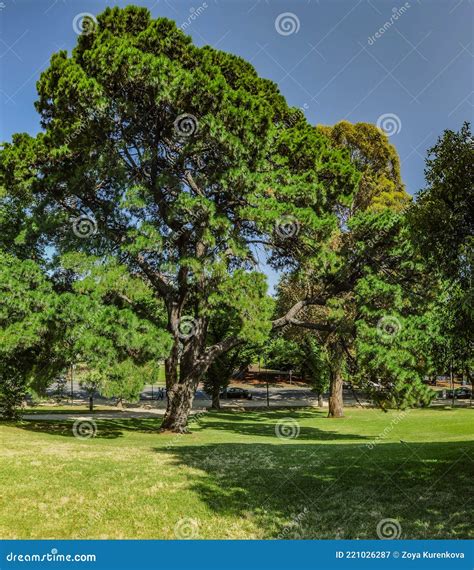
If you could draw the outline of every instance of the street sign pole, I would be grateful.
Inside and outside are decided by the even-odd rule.
[[[269,387],[268,376],[268,372],[265,373],[266,381],[266,385],[267,403],[267,408],[271,407],[270,406],[269,399]]]

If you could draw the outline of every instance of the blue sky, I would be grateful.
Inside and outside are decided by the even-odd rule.
[[[473,82],[473,25],[474,5],[472,0],[335,0],[156,0],[137,1],[131,3],[148,7],[154,17],[164,16],[173,19],[189,33],[197,45],[209,44],[223,50],[237,54],[252,62],[260,75],[276,82],[290,104],[302,108],[311,124],[333,124],[342,119],[379,123],[391,134],[391,142],[397,147],[402,163],[402,174],[409,192],[413,194],[424,185],[423,171],[426,152],[445,128],[458,129],[464,120],[472,120],[474,99]],[[127,5],[126,1],[108,2],[101,0],[3,0],[0,4],[0,140],[9,140],[14,132],[38,132],[40,122],[32,104],[36,98],[35,83],[54,51],[73,48],[77,37],[74,27],[75,18],[82,13],[100,13],[106,6]]]
[[[376,122],[382,115],[391,115],[382,123],[389,132],[402,160],[402,173],[409,192],[414,194],[423,184],[423,161],[426,151],[445,128],[458,129],[464,120],[472,119],[474,99],[473,88],[473,23],[474,5],[472,0],[413,0],[409,2],[377,0],[196,0],[147,0],[133,3],[149,7],[154,17],[166,16],[183,25],[198,45],[208,44],[239,55],[252,62],[260,74],[275,81],[290,104],[303,108],[311,123],[332,124],[340,120]],[[35,82],[54,51],[73,48],[76,40],[73,21],[77,14],[88,12],[97,14],[107,6],[125,5],[130,2],[108,2],[100,0],[4,0],[0,4],[0,120],[0,140],[7,140],[17,131],[37,132],[40,122],[32,104],[36,97]],[[294,15],[280,19],[282,31],[289,35],[278,33],[276,22],[279,15],[289,13]],[[370,45],[369,38],[385,25],[385,31]],[[195,20],[190,17],[194,8]],[[398,19],[393,18],[395,8]]]

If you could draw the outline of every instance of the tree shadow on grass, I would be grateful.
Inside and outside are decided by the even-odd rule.
[[[198,446],[181,445],[182,440],[170,449],[156,448],[158,452],[171,454],[175,465],[193,468],[191,487],[208,507],[218,515],[233,520],[247,520],[253,522],[257,538],[352,539],[377,539],[377,525],[385,519],[396,519],[395,531],[399,538],[419,539],[470,538],[474,526],[471,489],[474,448],[473,442],[433,443],[378,443],[371,449],[364,445],[291,443],[287,445],[273,444],[217,444]],[[228,530],[222,527],[222,533],[214,538],[228,538]]]
[[[304,425],[304,419],[316,420],[320,419],[326,421],[327,413],[312,410],[302,411],[284,409],[265,412],[246,412],[242,413],[230,411],[211,412],[206,415],[203,427],[210,429],[255,437],[278,437],[283,440],[296,438],[300,441],[353,440],[362,440],[369,441],[370,437],[357,434],[346,434],[327,430],[312,426]],[[338,418],[330,421],[339,422]],[[192,420],[190,429],[193,429]]]
[[[24,430],[48,434],[56,436],[71,437],[77,437],[80,439],[89,439],[88,434],[92,437],[100,439],[115,439],[123,436],[125,432],[130,431],[144,433],[158,433],[161,421],[161,418],[148,418],[138,419],[134,418],[112,419],[93,419],[63,420],[27,420],[9,424]]]
[[[283,436],[297,429],[299,440],[356,439],[368,439],[363,436],[350,434],[341,434],[306,426],[299,426],[299,420],[324,418],[326,414],[312,410],[302,411],[286,410],[276,410],[265,412],[243,412],[229,411],[209,412],[195,420],[190,416],[190,431],[198,433],[205,428],[251,436],[275,437],[276,430],[280,430]],[[84,413],[84,417],[65,419],[31,419],[8,423],[18,428],[30,431],[65,437],[76,437],[82,433],[86,435],[92,431],[94,437],[102,439],[115,439],[123,436],[125,432],[153,433],[158,435],[162,417],[150,418],[93,418]],[[168,438],[175,435],[167,433]],[[80,431],[83,425],[84,432]]]
[[[463,405],[459,405],[455,404],[453,408],[450,403],[442,403],[430,406],[429,409],[431,412],[432,410],[445,412],[463,410],[470,410],[474,412],[474,404],[473,406],[469,405],[469,401],[467,399],[467,404]]]

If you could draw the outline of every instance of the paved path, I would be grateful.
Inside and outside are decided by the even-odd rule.
[[[158,407],[125,408],[124,410],[108,411],[97,411],[92,413],[88,413],[83,411],[58,413],[44,413],[24,414],[22,419],[31,420],[58,420],[81,419],[112,419],[135,418],[151,418],[164,416],[166,405]],[[244,400],[235,400],[231,402],[222,402],[222,409],[260,409],[263,411],[270,409],[277,409],[281,407],[317,407],[311,402],[307,402],[281,401],[277,403],[272,402],[269,409],[260,402]],[[200,401],[199,405],[194,404],[191,413],[193,415],[207,410],[211,406],[211,402],[207,401],[205,406]],[[160,400],[159,404],[163,404]]]
[[[263,411],[270,409],[317,407],[317,399],[313,393],[303,388],[285,389],[271,391],[269,401],[271,406],[267,408],[266,391],[252,389],[253,399],[249,400],[231,399],[232,400],[221,399],[221,408],[230,410],[259,409]],[[145,400],[140,407],[129,407],[122,410],[118,409],[107,411],[96,411],[92,413],[88,413],[81,410],[76,412],[23,414],[23,418],[29,420],[63,420],[87,418],[103,419],[146,418],[160,417],[164,415],[166,407],[166,400]],[[194,399],[191,415],[208,410],[213,402],[202,394]],[[353,406],[358,404],[351,393],[344,391],[344,406]],[[110,404],[105,400],[98,399],[94,401],[97,406]],[[327,409],[327,400],[325,397],[324,402],[325,409]],[[75,401],[85,406],[85,401]]]
[[[46,413],[24,414],[21,418],[28,420],[54,420],[103,419],[144,418],[154,418],[164,416],[164,409],[146,410],[139,408],[137,409],[126,409],[122,411],[106,412],[101,411],[92,413],[77,412],[67,413],[56,413],[52,414]],[[192,413],[196,413],[194,410]]]

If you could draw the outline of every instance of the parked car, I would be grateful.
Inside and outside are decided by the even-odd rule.
[[[449,389],[442,391],[443,397],[446,399],[452,399],[453,397],[453,393],[455,396],[455,390]]]
[[[451,389],[443,390],[442,393],[444,398],[447,399],[452,399],[454,394],[454,398],[459,399],[469,399],[471,398],[471,394],[472,392],[470,388],[466,387],[461,387],[453,390]]]
[[[472,392],[470,388],[466,387],[460,387],[455,390],[455,398],[460,399],[470,399],[472,394]]]
[[[236,387],[232,387],[225,391],[221,392],[220,397],[230,399],[248,399],[248,400],[252,399],[252,394],[248,390],[241,388]]]

